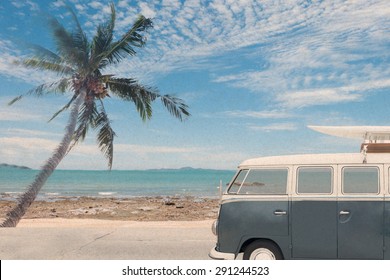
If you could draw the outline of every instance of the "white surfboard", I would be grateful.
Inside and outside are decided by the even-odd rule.
[[[390,126],[311,126],[310,124],[309,128],[318,132],[329,135],[347,138],[356,138],[361,139],[367,141],[379,141],[390,140]]]

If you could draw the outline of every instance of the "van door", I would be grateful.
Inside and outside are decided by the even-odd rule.
[[[363,167],[343,167],[341,171],[342,177],[342,192],[339,197],[338,204],[338,259],[383,259],[383,250],[384,210],[384,197],[380,189],[380,185],[384,183],[380,176],[383,169],[377,166],[367,166]]]
[[[247,196],[246,200],[241,211],[237,209],[237,213],[241,213],[240,217],[248,226],[246,231],[248,235],[267,237],[278,236],[287,236],[289,232],[289,207],[287,191],[288,172],[288,168],[261,168],[257,169],[250,169],[245,177],[244,181],[238,191],[238,196]],[[239,222],[232,225],[237,227]]]
[[[295,193],[292,197],[292,258],[299,258],[337,259],[337,221],[335,217],[337,216],[337,209],[336,192],[334,189],[334,171],[332,167],[299,167],[296,171],[296,186]]]
[[[280,168],[273,168],[244,169],[240,171],[231,185],[228,191],[228,195],[222,202],[220,210],[218,228],[218,248],[220,252],[236,253],[240,250],[242,243],[250,239],[256,239],[261,238],[274,240],[276,243],[278,239],[287,240],[286,244],[278,244],[283,252],[289,249],[289,203],[287,191],[287,184],[289,175],[289,171],[286,167]]]

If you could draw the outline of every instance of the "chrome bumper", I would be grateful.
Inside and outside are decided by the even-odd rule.
[[[231,253],[224,253],[217,251],[215,247],[211,249],[209,253],[209,257],[216,260],[234,260],[235,258],[235,254]]]

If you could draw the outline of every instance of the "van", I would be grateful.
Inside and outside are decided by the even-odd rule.
[[[342,154],[318,154],[275,156],[250,159],[241,163],[236,174],[221,198],[218,218],[213,225],[213,232],[217,237],[216,246],[210,251],[209,256],[214,259],[235,259],[242,252],[245,259],[390,259],[390,143],[390,127],[310,127],[323,133],[346,137],[363,137],[364,141],[360,153]]]

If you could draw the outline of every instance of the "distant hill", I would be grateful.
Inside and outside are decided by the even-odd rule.
[[[198,168],[188,167],[183,167],[179,168],[167,168],[151,169],[146,169],[146,171],[184,171],[190,171],[194,170],[203,171],[201,170],[211,171],[216,170],[214,171],[219,171],[221,170],[211,169]]]
[[[24,166],[13,165],[4,163],[2,163],[1,165],[0,163],[0,168],[10,168],[21,169],[25,169],[30,170],[31,168]]]
[[[205,170],[207,169],[197,168],[187,167],[183,167],[181,168],[166,168],[150,169],[145,170],[148,171],[169,171],[186,170]]]

